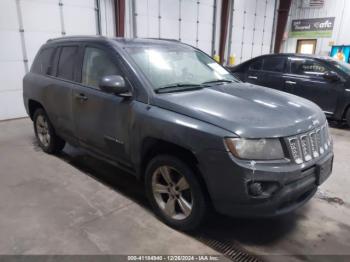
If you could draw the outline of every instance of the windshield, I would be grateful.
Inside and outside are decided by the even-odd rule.
[[[150,81],[155,90],[168,87],[175,86],[179,89],[185,88],[189,86],[200,85],[208,83],[221,83],[237,81],[227,70],[202,52],[196,50],[185,48],[177,48],[175,49],[159,47],[153,48],[137,47],[127,48],[128,52],[137,65]]]
[[[330,62],[330,63],[345,73],[349,75],[350,75],[350,64],[346,63],[347,62],[340,61],[333,59],[332,59],[328,61]]]

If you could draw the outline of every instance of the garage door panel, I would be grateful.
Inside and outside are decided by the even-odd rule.
[[[60,37],[60,34],[58,33],[37,32],[36,32],[27,32],[25,33],[26,43],[27,53],[28,59],[33,60],[35,57],[40,47],[50,39]]]
[[[23,102],[22,90],[17,90],[19,91],[9,91],[1,92],[0,95],[0,120],[22,117],[26,115],[26,114]],[[21,78],[23,77],[22,75]]]
[[[22,79],[25,73],[24,70],[24,66],[23,61],[19,61],[3,62],[0,61],[0,77],[1,81],[0,94],[5,91],[22,90]]]
[[[262,54],[269,54],[270,52],[270,45],[263,45],[262,50]]]
[[[257,14],[263,15],[265,11],[266,5],[266,1],[262,0],[258,0],[257,3],[257,8],[256,6]]]
[[[148,17],[144,15],[138,15],[136,16],[137,30],[137,37],[141,37],[140,38],[144,37],[148,37]]]
[[[247,13],[247,14],[254,15],[256,8],[256,0],[245,0],[245,9]]]
[[[21,6],[23,21],[23,26],[26,31],[51,31],[60,32],[61,30],[59,8],[57,3],[44,2],[28,1],[22,1]]]
[[[191,21],[196,21],[197,19],[197,5],[196,1],[188,0],[183,0],[181,6],[181,16],[182,20]]]
[[[254,44],[258,45],[262,46],[261,45],[263,42],[263,32],[259,30],[256,30],[254,33]]]
[[[237,28],[243,28],[244,22],[244,15],[243,11],[235,11],[233,17],[233,26]]]
[[[177,0],[162,0],[161,3],[160,9],[162,18],[164,18],[176,20],[178,21],[179,17],[179,11],[180,13],[179,6],[179,1]]]
[[[200,4],[199,7],[198,18],[199,16],[198,20],[202,23],[204,22],[209,24],[213,24],[213,7],[209,5]]]
[[[174,39],[178,40],[179,36],[179,22],[178,20],[170,19],[162,19],[161,22],[161,38],[165,38]]]
[[[67,5],[65,5],[64,10],[64,16],[66,28],[66,31],[67,35],[81,34],[94,35],[96,34],[96,29],[95,22],[96,20],[95,13],[94,9],[88,8],[87,7],[83,8],[75,6]],[[79,16],[76,15],[79,14]]]
[[[1,46],[0,51],[0,61],[4,61],[23,60],[20,33],[17,31],[0,31]],[[11,52],[8,51],[11,50]]]
[[[245,0],[235,0],[234,3],[234,7],[235,11],[241,12],[243,13],[245,9]]]
[[[262,45],[260,44],[255,44],[251,47],[253,48],[252,51],[252,57],[260,56],[261,54]]]
[[[9,30],[18,30],[19,28],[17,16],[16,6],[15,1],[11,0],[1,0],[0,3],[0,10],[6,10],[6,12],[1,12],[0,19],[0,29]]]
[[[181,39],[191,39],[196,40],[196,24],[191,22],[185,22],[184,20],[181,24]]]
[[[87,7],[91,9],[93,9],[95,6],[95,0],[64,0],[62,1],[64,5],[69,5],[79,7]],[[57,0],[52,0],[52,1],[57,3]]]
[[[200,41],[204,41],[202,40],[209,42],[212,40],[212,26],[211,24],[203,23],[199,23],[198,28],[198,38]]]
[[[265,31],[263,40],[263,44],[266,45],[270,45],[271,41],[272,31]]]
[[[254,26],[255,18],[255,16],[251,14],[246,14],[245,19],[245,29],[249,30],[253,30]]]
[[[257,15],[256,18],[255,25],[255,29],[263,31],[262,30],[264,29],[265,25],[264,26],[265,20],[265,19],[263,15]]]
[[[159,36],[159,19],[155,17],[150,17],[148,18],[149,24],[149,37],[158,38]]]

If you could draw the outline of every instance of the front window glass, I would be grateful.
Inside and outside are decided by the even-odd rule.
[[[111,59],[109,55],[102,50],[97,48],[91,47],[87,47],[85,50],[82,72],[82,84],[92,87],[97,88],[99,87],[99,82],[104,76],[115,75],[120,75],[120,72],[115,64]]]
[[[298,58],[291,58],[291,73],[294,74],[304,75],[308,75],[312,76],[313,75],[317,76],[322,75],[327,71],[327,68],[321,64],[315,61],[310,59]]]
[[[195,50],[182,48],[170,49],[172,48],[153,48],[135,47],[126,49],[141,70],[146,76],[152,84],[154,89],[158,89],[164,87],[174,85],[200,85],[206,82],[225,81],[237,81],[227,70],[209,57],[201,52]]]
[[[346,63],[347,62],[340,61],[333,59],[329,59],[331,60],[326,60],[328,61],[333,65],[345,73],[349,75],[350,73],[350,64]]]

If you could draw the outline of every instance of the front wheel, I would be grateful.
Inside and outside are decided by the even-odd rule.
[[[172,156],[162,155],[154,158],[147,167],[145,179],[146,192],[150,202],[157,216],[167,224],[177,229],[185,231],[193,230],[201,224],[206,214],[207,206],[204,193],[192,169],[182,161],[177,158]]]
[[[41,108],[40,108],[35,111],[33,119],[34,129],[36,137],[40,147],[44,150],[43,151],[50,154],[59,152],[63,149],[65,145],[65,141],[61,139],[61,138],[57,136],[52,125],[49,120],[45,111]]]

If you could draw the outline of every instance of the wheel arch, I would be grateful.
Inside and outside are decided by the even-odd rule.
[[[171,142],[156,138],[148,137],[143,140],[141,150],[140,152],[141,156],[141,163],[139,169],[139,176],[141,180],[144,180],[145,173],[147,166],[151,160],[155,157],[159,155],[170,155],[178,158],[188,165],[192,169],[202,188],[206,197],[211,203],[211,199],[209,193],[206,183],[200,171],[197,166],[198,160],[195,154],[189,149],[178,145]]]
[[[42,104],[35,100],[31,99],[29,99],[28,102],[28,109],[30,118],[33,120],[34,114],[37,109],[42,108],[44,111],[45,109]]]

